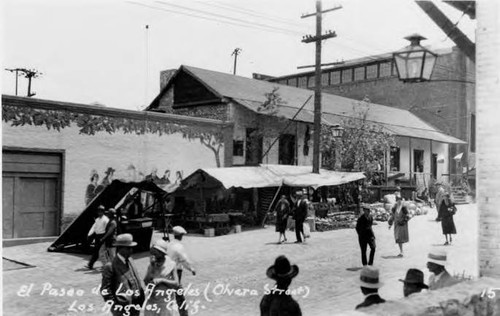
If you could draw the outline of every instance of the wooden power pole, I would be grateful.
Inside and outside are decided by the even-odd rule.
[[[314,114],[314,123],[313,146],[313,173],[319,173],[320,161],[320,143],[321,121],[321,95],[322,91],[321,76],[321,41],[331,38],[336,37],[336,33],[328,30],[327,33],[322,35],[322,14],[342,8],[340,5],[336,7],[322,11],[321,0],[316,0],[316,13],[301,16],[301,18],[316,16],[316,35],[314,36],[308,35],[303,38],[302,42],[307,43],[316,42],[315,73]]]
[[[236,75],[237,59],[237,57],[240,53],[242,49],[240,48],[235,48],[233,52],[232,51],[232,55],[234,55],[234,65],[233,74]]]

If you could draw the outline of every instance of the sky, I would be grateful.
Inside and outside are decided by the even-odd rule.
[[[237,75],[248,77],[255,73],[277,76],[306,71],[297,69],[298,66],[314,64],[315,45],[301,42],[303,35],[315,34],[315,17],[301,18],[303,14],[315,12],[315,0],[43,0],[3,0],[1,15],[1,44],[2,68],[22,68],[35,69],[43,74],[32,80],[32,88],[37,98],[86,104],[98,103],[109,107],[138,110],[148,105],[160,91],[160,71],[187,65],[233,74],[235,48],[241,48],[236,69]],[[323,9],[343,7],[323,15],[323,30],[336,31],[337,37],[323,41],[322,63],[345,60],[395,51],[409,44],[403,37],[417,32],[429,39],[422,43],[436,48],[453,47],[453,43],[412,0],[322,0]],[[474,42],[475,22],[445,3],[435,3]],[[3,94],[15,95],[15,74],[4,70],[1,77],[1,89]],[[26,96],[28,79],[20,77],[18,91],[19,96]]]

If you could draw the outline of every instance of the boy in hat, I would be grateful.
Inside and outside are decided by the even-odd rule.
[[[293,278],[298,275],[299,269],[297,265],[291,265],[288,259],[284,255],[277,257],[273,266],[269,267],[266,273],[269,278],[276,280],[276,286],[265,294],[261,301],[260,306],[261,316],[276,315],[298,316],[302,315],[301,310],[299,305],[290,295],[286,293],[290,285]]]
[[[93,269],[93,266],[100,256],[100,254],[103,261],[103,265],[105,263],[104,259],[105,255],[104,254],[104,250],[101,250],[101,246],[103,245],[102,239],[106,232],[106,228],[109,221],[108,217],[104,215],[105,209],[103,205],[99,205],[97,211],[97,217],[93,225],[88,233],[88,239],[90,244],[95,239],[95,246],[91,257],[86,267],[91,270]]]
[[[447,255],[445,251],[439,250],[434,250],[429,253],[428,256],[427,268],[432,274],[429,279],[429,290],[436,290],[442,288],[451,286],[459,282],[451,276],[445,268],[447,261]]]
[[[108,304],[112,303],[110,307],[113,316],[120,316],[124,315],[139,316],[142,305],[145,299],[144,291],[144,287],[131,256],[133,249],[137,244],[133,239],[132,234],[122,234],[117,236],[114,246],[117,247],[117,254],[113,261],[106,264],[103,269],[102,276],[101,293],[104,299]]]
[[[412,294],[414,293],[418,293],[422,291],[422,289],[428,289],[429,287],[425,284],[424,283],[424,275],[422,271],[418,269],[409,269],[407,272],[406,277],[404,280],[400,279],[398,280],[404,283],[403,290],[404,296],[407,297]]]
[[[386,301],[378,295],[378,290],[383,284],[379,280],[379,270],[371,266],[364,266],[360,273],[360,278],[359,282],[361,291],[365,296],[365,300],[361,304],[357,305],[355,309],[358,309],[370,306],[376,304],[384,303]]]
[[[173,227],[174,240],[171,241],[168,247],[168,255],[176,264],[176,272],[178,276],[179,285],[181,282],[183,267],[190,271],[194,275],[196,275],[196,272],[191,263],[187,255],[184,247],[181,242],[184,235],[187,234],[186,230],[180,226]],[[185,299],[183,294],[176,293],[176,300],[179,307],[179,311],[181,316],[188,315],[187,310],[184,303]],[[178,286],[181,287],[181,285]]]
[[[358,234],[358,238],[361,250],[361,257],[363,266],[372,265],[373,263],[376,246],[374,233],[372,229],[373,222],[373,218],[370,214],[371,211],[369,207],[363,205],[363,214],[359,217],[357,221],[356,230]],[[370,252],[369,261],[367,261],[366,252],[368,245],[370,248]]]

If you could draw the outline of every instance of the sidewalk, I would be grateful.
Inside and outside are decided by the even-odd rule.
[[[191,306],[191,315],[259,315],[259,302],[267,285],[270,289],[274,284],[264,273],[277,256],[283,254],[300,267],[299,273],[292,283],[291,289],[305,291],[294,295],[300,305],[304,315],[327,315],[334,311],[352,310],[363,298],[357,283],[360,271],[349,271],[361,266],[357,236],[354,229],[312,233],[312,237],[304,244],[293,244],[295,237],[294,232],[287,232],[289,243],[277,245],[278,236],[271,225],[263,229],[212,238],[187,236],[184,242],[197,270],[196,277],[185,273],[183,277],[184,288],[191,287],[192,293],[186,297]],[[49,243],[3,248],[3,257],[33,265],[37,267],[3,272],[4,315],[106,315],[99,310],[103,304],[102,298],[90,291],[101,283],[100,272],[82,269],[88,257],[79,255],[46,252]],[[381,269],[381,278],[386,285],[379,291],[386,300],[394,300],[402,297],[402,283],[397,280],[403,278],[408,268],[417,268],[423,270],[427,281],[429,274],[426,265],[426,255],[431,248],[436,247],[444,249],[448,252],[449,262],[448,270],[452,273],[463,273],[477,277],[477,242],[478,226],[476,205],[459,205],[455,220],[458,232],[452,246],[443,246],[444,240],[439,223],[434,221],[435,213],[414,217],[409,223],[410,243],[405,245],[405,258],[396,258],[398,248],[393,239],[393,230],[388,230],[386,222],[379,222],[374,228],[377,239],[377,251],[374,264]],[[140,275],[144,275],[150,258],[146,252],[135,256]],[[18,292],[23,285],[29,286],[33,284],[29,297],[18,296]],[[63,294],[61,288],[69,291],[71,287],[85,291],[81,296]],[[48,291],[43,291],[44,285],[47,290],[50,286],[60,289],[49,295]],[[153,238],[162,238],[159,233]]]

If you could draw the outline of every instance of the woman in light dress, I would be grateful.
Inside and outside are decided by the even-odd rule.
[[[175,291],[179,288],[179,284],[177,274],[174,269],[176,265],[167,255],[167,249],[168,243],[163,240],[158,240],[151,249],[150,264],[147,270],[144,282],[148,290],[145,296],[149,298],[144,312],[144,316],[172,316],[175,309]]]
[[[409,219],[410,219],[407,207],[403,205],[402,199],[400,195],[396,195],[396,204],[392,208],[390,217],[388,222],[389,224],[389,230],[394,223],[394,233],[395,241],[398,245],[400,250],[398,257],[403,257],[403,244],[409,242],[408,223]]]

